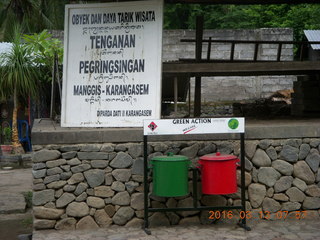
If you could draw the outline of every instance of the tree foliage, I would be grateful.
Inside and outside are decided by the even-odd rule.
[[[288,4],[272,5],[223,5],[177,4],[167,4],[165,7],[165,22],[164,27],[168,29],[195,29],[195,20],[198,15],[204,16],[204,27],[207,29],[240,29],[245,28],[249,29],[258,28],[264,28],[287,27],[294,29],[294,36],[295,40],[301,40],[303,35],[302,29],[320,29],[320,4],[306,4],[292,5]]]
[[[0,69],[0,99],[8,99],[12,96],[14,105],[13,109],[12,124],[12,137],[13,151],[16,153],[20,153],[24,151],[19,141],[18,136],[17,120],[18,114],[19,98],[26,98],[31,95],[31,96],[35,96],[37,92],[37,82],[39,74],[38,68],[34,65],[34,56],[30,50],[26,45],[22,43],[21,38],[21,29],[18,27],[14,27],[14,31],[11,50],[0,55],[1,62]]]
[[[13,33],[13,26],[18,24],[21,26],[21,30],[25,33],[38,33],[45,29],[63,29],[64,23],[64,12],[65,4],[72,2],[69,0],[0,0],[0,39],[5,41],[9,41],[12,37]]]

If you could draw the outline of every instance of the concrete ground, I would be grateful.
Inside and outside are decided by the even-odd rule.
[[[14,240],[18,239],[18,235],[24,234],[28,234],[32,233],[32,214],[30,209],[27,209],[27,204],[25,199],[25,195],[28,195],[29,191],[29,197],[32,190],[32,177],[31,168],[24,169],[4,170],[0,169],[0,240]]]
[[[35,231],[33,234],[33,240],[55,240],[59,239],[68,240],[148,240],[243,240],[301,240],[315,240],[320,239],[320,221],[300,220],[292,220],[286,221],[282,220],[272,221],[262,220],[248,225],[252,226],[252,231],[246,231],[234,224],[229,224],[224,222],[211,225],[189,225],[166,227],[160,227],[150,228],[152,235],[147,235],[141,228],[111,227],[107,229],[91,230],[63,231]]]

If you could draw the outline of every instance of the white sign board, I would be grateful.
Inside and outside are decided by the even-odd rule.
[[[119,2],[98,4],[66,5],[64,55],[64,68],[61,127],[142,127],[144,119],[155,119],[160,118],[161,95],[161,69],[163,6],[163,0],[149,1]]]
[[[245,133],[245,118],[196,118],[190,119],[184,118],[186,119],[175,119],[153,120],[144,120],[144,135],[171,135],[194,134],[198,134],[231,133]]]

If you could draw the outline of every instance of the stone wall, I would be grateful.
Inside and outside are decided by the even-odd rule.
[[[142,143],[113,144],[91,144],[34,146],[33,164],[34,190],[33,197],[34,229],[79,229],[103,227],[107,227],[112,224],[130,226],[140,226],[143,222],[143,170]],[[250,140],[246,141],[246,163],[245,167],[246,203],[247,209],[252,214],[256,214],[260,211],[268,211],[268,218],[276,219],[278,211],[290,211],[289,216],[294,216],[296,210],[307,210],[307,218],[314,218],[319,219],[320,207],[320,171],[319,167],[320,157],[320,138],[301,138],[299,139],[276,139]],[[171,152],[187,156],[195,163],[199,156],[218,151],[227,154],[239,155],[239,141],[185,141],[181,142],[150,142],[149,147],[149,158]],[[149,218],[151,226],[201,222],[208,223],[208,211],[199,212],[153,213]],[[200,205],[221,206],[240,205],[240,192],[224,196],[218,195],[202,195],[199,187],[199,201]],[[192,196],[169,198],[150,196],[150,203],[152,207],[192,207]],[[237,174],[239,179],[240,170]]]
[[[204,77],[202,83],[202,102],[230,101],[249,100],[269,97],[273,93],[280,90],[293,88],[293,82],[297,78],[294,76],[248,76],[244,77]],[[203,38],[207,39],[210,37],[215,40],[240,40],[263,41],[293,41],[293,30],[286,28],[262,28],[260,29],[217,30],[204,30]],[[176,61],[180,58],[195,58],[195,43],[180,43],[181,39],[195,39],[195,30],[164,30],[163,37],[163,61]],[[231,44],[217,43],[212,45],[211,50],[211,59],[220,60],[229,60]],[[235,60],[248,60],[253,59],[254,51],[254,45],[242,44],[236,44],[235,49]],[[277,45],[271,44],[264,44],[260,46],[258,53],[258,60],[276,60],[277,56]],[[293,45],[283,45],[281,61],[293,61]],[[206,58],[207,54],[207,46],[205,43],[203,46],[202,58]],[[194,79],[192,79],[192,98],[193,100]]]

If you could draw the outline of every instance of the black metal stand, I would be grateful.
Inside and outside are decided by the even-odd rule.
[[[198,206],[197,202],[198,198],[197,193],[198,193],[197,189],[198,169],[196,168],[191,168],[193,175],[193,195],[192,193],[193,201],[193,207],[183,208],[150,208],[148,202],[149,204],[149,194],[148,173],[148,136],[144,135],[143,141],[144,143],[144,223],[143,228],[145,232],[150,236],[151,232],[148,227],[149,227],[149,222],[148,218],[149,216],[149,212],[166,212],[183,211],[220,210],[240,209],[244,213],[246,213],[245,194],[245,156],[244,137],[244,133],[240,133],[240,146],[241,176],[241,206],[225,206],[221,207],[209,206]],[[252,229],[246,225],[246,215],[240,219],[238,225],[248,231]]]

